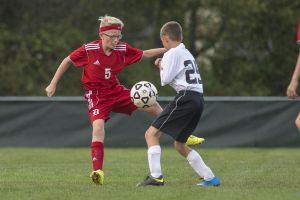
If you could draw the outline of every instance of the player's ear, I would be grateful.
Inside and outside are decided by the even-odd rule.
[[[168,42],[170,41],[170,39],[169,35],[165,35],[165,41]]]
[[[161,41],[164,42],[166,41],[166,35],[162,35],[161,37]]]

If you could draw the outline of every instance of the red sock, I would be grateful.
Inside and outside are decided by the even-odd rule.
[[[99,169],[102,170],[104,155],[104,144],[101,142],[95,141],[97,142],[92,142],[91,147],[91,153],[93,169],[94,171]]]

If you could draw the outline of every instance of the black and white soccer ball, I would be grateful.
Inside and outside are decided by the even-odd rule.
[[[133,86],[130,93],[131,99],[134,104],[135,105],[140,108],[146,108],[151,106],[157,102],[158,93],[156,87],[151,83],[147,81],[140,81]]]

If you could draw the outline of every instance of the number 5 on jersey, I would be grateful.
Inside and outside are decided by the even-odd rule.
[[[109,79],[111,76],[111,68],[105,68],[105,79]]]

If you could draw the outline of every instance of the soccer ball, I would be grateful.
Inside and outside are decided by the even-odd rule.
[[[147,81],[140,81],[133,86],[130,93],[131,99],[134,104],[135,105],[140,108],[146,108],[152,106],[157,100],[158,93],[156,87],[151,83]]]

